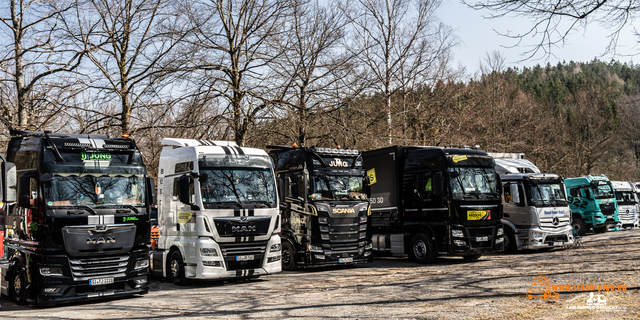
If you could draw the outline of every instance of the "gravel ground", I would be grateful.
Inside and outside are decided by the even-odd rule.
[[[199,319],[222,318],[234,319],[299,318],[321,319],[326,318],[365,319],[567,319],[640,319],[640,254],[640,229],[585,236],[582,248],[542,252],[532,251],[509,255],[488,255],[475,262],[466,263],[460,258],[440,258],[433,265],[419,265],[402,258],[378,258],[370,265],[342,268],[327,268],[285,272],[257,279],[222,282],[218,281],[201,281],[183,288],[154,277],[150,294],[138,297],[90,303],[71,304],[49,308],[19,307],[3,297],[1,302],[0,317],[4,319],[65,319],[69,318],[90,319],[153,319],[164,318]],[[594,293],[606,299],[606,311],[585,309],[591,291],[571,292],[558,292],[559,300],[527,299],[526,293],[535,276],[544,274],[551,284],[601,284],[626,285],[626,291]]]

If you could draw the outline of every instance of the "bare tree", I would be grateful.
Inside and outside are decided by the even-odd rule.
[[[162,87],[174,72],[181,68],[175,64],[181,61],[171,59],[177,45],[189,32],[178,27],[180,18],[174,15],[169,0],[89,0],[76,10],[78,25],[66,24],[70,35],[79,46],[90,50],[87,56],[93,66],[85,69],[84,85],[92,92],[91,99],[98,99],[103,107],[87,108],[89,103],[80,104],[86,107],[78,107],[81,112],[90,112],[96,115],[84,126],[99,130],[104,123],[117,126],[125,134],[135,133],[139,128],[133,124],[137,114],[143,118],[150,111],[157,112],[157,108],[168,104],[171,99],[162,100],[170,92]],[[110,105],[114,108],[104,108]]]
[[[271,104],[271,94],[268,89],[267,67],[270,60],[276,55],[270,46],[269,39],[281,31],[284,17],[289,4],[289,0],[205,0],[203,1],[183,1],[183,12],[189,16],[191,26],[195,31],[189,39],[190,44],[199,48],[199,54],[194,57],[194,69],[198,71],[191,75],[196,87],[204,94],[213,98],[221,98],[226,105],[224,112],[225,117],[228,122],[235,140],[240,145],[244,145],[252,127],[266,114]]]
[[[392,144],[392,95],[398,90],[404,87],[402,83],[423,83],[434,80],[432,76],[440,57],[448,52],[456,44],[450,29],[436,21],[435,12],[441,2],[436,0],[358,0],[342,3],[342,7],[352,24],[353,30],[353,37],[351,42],[347,47],[353,54],[357,55],[363,64],[372,72],[378,91],[385,97],[387,110],[388,144]]]
[[[61,26],[60,22],[66,14],[76,6],[73,2],[63,1],[28,1],[6,0],[0,2],[0,28],[8,36],[6,42],[0,43],[3,47],[0,52],[0,79],[3,83],[12,82],[16,88],[10,91],[5,86],[2,91],[2,113],[0,120],[7,128],[37,129],[42,126],[44,121],[51,118],[61,110],[58,99],[71,91],[62,77],[55,78],[51,76],[75,70],[81,63],[85,48],[74,50],[63,41]],[[54,90],[62,86],[66,87],[60,91]]]
[[[344,88],[355,83],[342,83],[351,68],[350,57],[341,46],[345,31],[346,19],[335,4],[322,5],[316,0],[293,1],[292,13],[285,31],[274,39],[273,47],[285,48],[270,64],[270,68],[280,81],[273,87],[279,94],[274,100],[284,113],[279,115],[289,119],[286,129],[281,132],[292,141],[304,146],[310,140],[315,140],[324,136],[327,132],[326,128],[321,122],[324,115],[336,109],[347,95]]]
[[[524,52],[525,58],[532,58],[541,52],[547,56],[552,56],[552,48],[564,45],[568,36],[575,31],[586,31],[587,23],[598,23],[612,32],[609,34],[610,42],[604,53],[615,52],[620,34],[624,27],[633,23],[635,17],[640,11],[640,7],[633,1],[616,0],[612,1],[602,0],[570,0],[566,1],[544,0],[533,1],[521,0],[491,0],[469,1],[462,1],[470,7],[478,10],[485,9],[492,13],[487,17],[493,19],[508,16],[531,19],[532,26],[522,33],[514,33],[506,32],[501,35],[518,40],[517,46],[528,38],[540,39],[530,49]]]

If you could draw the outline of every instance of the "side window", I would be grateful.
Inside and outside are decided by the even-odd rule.
[[[297,176],[297,198],[304,200],[305,188],[304,179],[301,177],[303,176]]]
[[[286,196],[292,198],[297,198],[298,196],[298,178],[297,176],[292,174],[287,177],[289,180],[288,187],[286,191]]]
[[[179,201],[179,177],[175,177],[173,183],[173,201]],[[190,198],[192,203],[195,203],[195,193],[193,180],[190,178],[189,198],[189,200]]]
[[[179,192],[179,184],[177,176],[173,181],[173,196],[172,200],[174,201],[178,201],[179,200],[178,196]]]
[[[580,196],[579,194],[579,190],[581,189],[577,188],[570,188],[569,191],[571,197],[578,197]]]
[[[511,183],[508,183],[503,186],[503,190],[504,202],[508,203],[512,203],[511,200],[511,188],[510,190]]]
[[[187,172],[192,171],[194,167],[194,163],[192,162],[182,162],[180,163],[176,163],[175,168],[173,169],[175,169],[174,173]]]

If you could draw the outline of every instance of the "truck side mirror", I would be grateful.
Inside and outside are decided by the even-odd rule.
[[[179,187],[179,195],[178,195],[180,202],[184,203],[185,204],[191,204],[190,193],[190,178],[188,175],[184,175],[178,179]]]
[[[147,193],[147,201],[150,201],[149,205],[153,205],[157,203],[156,189],[155,186],[154,179],[151,177],[146,177]]]
[[[511,200],[512,203],[515,204],[520,204],[520,197],[519,193],[518,186],[517,184],[510,184]]]
[[[18,206],[29,209],[32,209],[33,207],[31,204],[31,199],[30,180],[32,176],[31,172],[27,172],[22,174],[19,178],[18,189],[19,198],[18,199]]]
[[[5,175],[5,180],[2,186],[2,190],[1,194],[3,198],[2,201],[6,203],[12,203],[16,202],[16,192],[17,180],[16,167],[14,163],[8,162],[3,162],[3,171]]]
[[[433,175],[433,182],[432,188],[433,186],[433,192],[435,196],[441,196],[444,194],[443,177],[442,172],[438,172]]]

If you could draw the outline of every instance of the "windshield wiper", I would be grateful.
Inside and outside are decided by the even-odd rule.
[[[131,209],[137,214],[139,214],[140,213],[138,209],[132,205],[124,205],[124,204],[120,206]]]
[[[83,205],[77,205],[73,207],[75,207],[80,208],[88,212],[93,215],[96,215],[97,213],[94,209],[89,206]],[[78,214],[82,214],[82,212],[78,213],[77,213],[73,211],[67,211],[67,214],[70,215]]]

